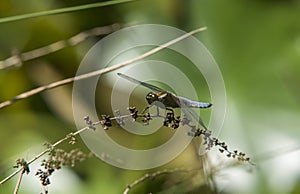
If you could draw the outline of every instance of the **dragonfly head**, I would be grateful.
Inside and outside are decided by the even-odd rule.
[[[147,94],[146,99],[148,103],[148,104],[152,104],[153,102],[158,101],[158,95],[152,92],[151,92]]]

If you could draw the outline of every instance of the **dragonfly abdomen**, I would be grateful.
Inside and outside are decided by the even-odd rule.
[[[212,106],[212,104],[207,102],[202,102],[194,101],[181,97],[179,97],[179,98],[181,105],[182,103],[181,108],[187,107],[185,108],[208,108]]]

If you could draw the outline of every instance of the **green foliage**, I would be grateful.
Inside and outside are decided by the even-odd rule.
[[[10,56],[43,46],[69,37],[89,28],[115,23],[128,24],[156,23],[169,25],[187,31],[206,25],[209,30],[195,37],[201,40],[214,56],[223,74],[228,98],[228,111],[221,137],[233,147],[244,150],[252,156],[288,144],[281,144],[281,140],[286,138],[288,142],[299,143],[300,134],[299,130],[300,68],[300,4],[298,0],[282,1],[263,1],[181,0],[144,0],[136,1],[120,0],[100,2],[82,1],[75,6],[66,1],[33,1],[19,2],[13,0],[0,2],[0,54],[1,60]],[[18,160],[19,167],[26,166],[27,154],[33,154],[30,149],[45,142],[54,142],[68,134],[75,128],[73,122],[67,119],[73,112],[60,112],[58,105],[51,104],[48,97],[57,90],[53,90],[27,99],[0,110],[0,140],[2,149],[0,149],[0,172],[1,180],[9,174],[7,170],[17,158],[23,157],[26,161]],[[44,79],[51,71],[36,69],[41,63],[45,64],[57,73],[58,77],[51,76],[46,83],[73,76],[84,55],[98,38],[93,38],[79,45],[40,58],[25,62],[22,66],[0,71],[0,102],[12,98],[22,92],[40,85],[38,74]],[[75,166],[70,177],[75,176],[80,178],[79,193],[122,193],[126,186],[146,173],[177,166],[196,168],[203,166],[195,155],[193,148],[189,147],[183,154],[166,166],[148,171],[130,171],[115,168],[95,158],[89,159]],[[294,174],[287,177],[280,177],[280,172],[284,171],[285,164],[261,162],[258,157],[256,162],[260,168],[251,174],[256,180],[248,183],[253,187],[244,190],[235,185],[236,179],[224,186],[224,193],[275,193],[277,188],[275,183],[285,179],[293,188],[279,191],[279,193],[299,193],[299,182]],[[163,193],[187,193],[214,192],[205,184],[203,172],[199,171],[197,175],[192,174],[192,180],[180,174],[168,175],[144,182],[133,189],[131,193],[147,193],[157,191]],[[190,61],[181,58],[170,50],[166,50],[150,58],[163,57],[177,67]],[[198,92],[201,97],[201,88],[207,89],[204,78],[196,76],[194,69],[181,69],[191,77],[194,85],[202,85]],[[17,180],[13,179],[11,183],[0,185],[0,193],[11,193]],[[64,110],[71,101],[70,95],[66,100],[61,97],[59,106]],[[88,150],[78,136],[74,145],[80,148]],[[137,144],[145,142],[145,147],[153,145],[143,137]],[[112,130],[107,133],[112,136],[116,136],[120,133]],[[21,184],[25,189],[19,193],[28,193],[28,186]],[[71,86],[63,86],[63,91],[70,92]],[[125,139],[124,144],[132,144],[132,139]],[[271,158],[280,155],[285,153],[276,152]],[[63,148],[75,148],[69,144]],[[115,138],[121,141],[126,136]],[[39,181],[37,176],[35,182],[39,186]],[[205,121],[210,116],[206,112]],[[48,187],[50,194],[52,185]],[[109,114],[109,109],[103,114]],[[100,101],[98,106],[104,105]],[[162,132],[168,137],[168,133]],[[23,179],[27,179],[25,173]]]

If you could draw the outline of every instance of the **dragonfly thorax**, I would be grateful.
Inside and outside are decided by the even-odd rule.
[[[147,94],[146,99],[148,103],[149,104],[153,104],[151,103],[155,102],[159,100],[158,98],[158,95],[152,92],[151,92]]]

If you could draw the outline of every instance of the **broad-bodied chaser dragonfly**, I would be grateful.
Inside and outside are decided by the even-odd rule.
[[[144,111],[150,108],[151,104],[157,101],[162,103],[168,111],[169,110],[173,112],[173,110],[169,108],[183,108],[185,112],[187,112],[193,116],[205,129],[207,129],[202,121],[193,110],[189,110],[189,108],[208,108],[212,106],[212,104],[208,102],[201,102],[195,101],[179,96],[176,95],[171,92],[162,89],[156,86],[152,85],[148,83],[137,80],[136,79],[121,73],[118,73],[119,76],[130,81],[134,83],[139,84],[152,90],[154,92],[150,92],[146,95],[146,99],[149,105]]]

